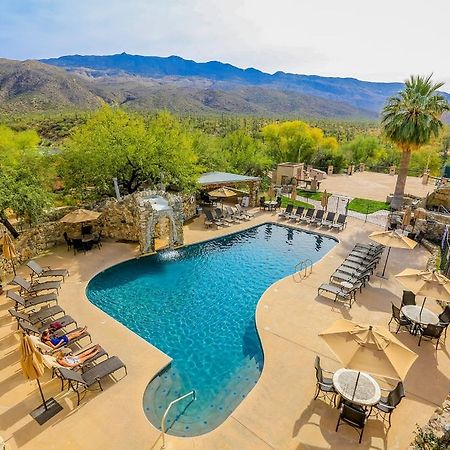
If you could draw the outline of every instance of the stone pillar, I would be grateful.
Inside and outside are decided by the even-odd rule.
[[[259,188],[259,181],[253,181],[249,183],[249,207],[253,207],[257,206],[257,200]]]
[[[364,172],[365,170],[365,165],[364,163],[360,163],[359,166],[359,170],[360,172]]]
[[[428,184],[429,176],[429,170],[425,170],[422,177],[422,183],[423,185],[427,185]]]
[[[389,175],[393,176],[396,175],[396,166],[390,166],[389,171]]]
[[[332,175],[333,173],[334,167],[331,165],[329,165],[327,169],[327,173],[328,175]]]

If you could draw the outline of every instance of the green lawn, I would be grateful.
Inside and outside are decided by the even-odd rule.
[[[318,191],[314,192],[309,191],[300,189],[297,189],[297,194],[303,197],[306,197],[310,199],[320,201],[322,198],[322,192]],[[330,195],[331,195],[331,193],[327,193]]]
[[[365,214],[370,214],[380,210],[389,210],[390,208],[389,203],[378,201],[366,199],[359,198],[355,198],[349,202],[348,208],[349,210]]]
[[[284,209],[288,204],[293,204],[295,207],[302,206],[308,209],[315,209],[313,205],[303,202],[295,200],[294,202],[290,197],[287,197],[283,196],[281,205]]]

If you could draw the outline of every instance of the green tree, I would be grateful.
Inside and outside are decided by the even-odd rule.
[[[111,195],[113,191],[112,179],[116,177],[123,193],[132,193],[148,184],[152,186],[162,182],[165,186],[174,185],[181,189],[190,189],[194,187],[199,173],[196,154],[193,150],[193,138],[181,123],[168,113],[159,113],[145,123],[142,117],[114,108],[104,107],[91,117],[66,141],[61,158],[61,169],[66,186],[75,190],[81,196],[85,196],[87,192],[93,191],[97,195]]]
[[[402,155],[393,198],[391,203],[391,207],[398,210],[402,207],[406,181],[412,152],[429,143],[432,137],[438,135],[443,126],[441,119],[442,114],[450,109],[448,102],[444,96],[439,93],[438,89],[442,87],[443,83],[433,83],[430,77],[413,76],[405,82],[405,88],[398,94],[390,98],[382,111],[382,124],[384,132],[389,139],[402,151]]]

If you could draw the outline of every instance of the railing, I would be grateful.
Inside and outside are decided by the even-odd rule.
[[[162,443],[162,447],[160,448],[164,449],[165,447],[166,421],[166,419],[169,412],[173,405],[191,395],[194,401],[196,398],[196,394],[195,390],[193,390],[176,399],[169,403],[169,404],[165,411],[161,420]]]
[[[312,273],[312,261],[309,259],[304,259],[299,262],[295,267],[295,271],[293,275],[294,281],[298,282],[299,282],[304,279],[309,275]],[[299,277],[298,281],[296,279],[295,275],[297,275],[298,273]],[[309,272],[308,274],[308,270],[309,268]]]

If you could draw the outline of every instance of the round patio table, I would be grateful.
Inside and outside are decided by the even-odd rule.
[[[402,307],[401,311],[403,315],[413,322],[417,324],[427,325],[430,324],[438,324],[439,320],[438,316],[433,312],[424,307],[421,312],[421,306],[415,305],[406,305]]]
[[[266,207],[270,210],[276,209],[277,205],[278,205],[277,201],[266,201],[264,204],[265,208]]]
[[[345,399],[355,404],[363,406],[371,406],[377,404],[381,398],[381,391],[380,387],[376,381],[372,376],[365,372],[342,368],[333,373],[333,384],[337,392]]]

